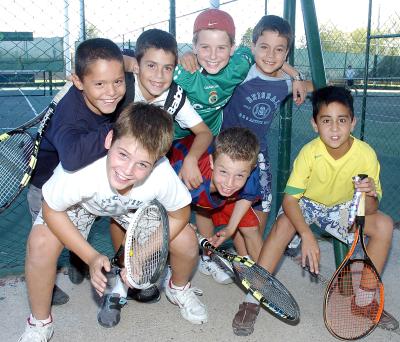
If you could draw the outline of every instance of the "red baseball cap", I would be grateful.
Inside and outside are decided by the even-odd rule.
[[[195,20],[193,29],[193,33],[197,32],[204,29],[216,29],[221,30],[227,32],[229,36],[235,38],[235,27],[234,22],[231,16],[227,12],[217,9],[209,9],[200,13]]]

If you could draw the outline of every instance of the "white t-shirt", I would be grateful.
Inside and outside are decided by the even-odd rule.
[[[176,114],[175,119],[181,128],[185,129],[189,129],[195,126],[203,121],[200,116],[192,106],[189,101],[187,97],[186,98],[184,104],[180,110]],[[147,101],[144,97],[140,89],[138,82],[137,76],[135,74],[135,102],[139,102],[139,101],[153,104],[160,107],[164,108],[165,101],[168,95],[168,89],[158,97],[151,101]]]
[[[77,171],[71,172],[65,171],[59,163],[52,176],[42,187],[43,196],[50,208],[56,211],[65,211],[72,206],[78,204],[84,208],[89,212],[97,216],[117,216],[127,214],[128,211],[135,210],[145,202],[156,199],[164,206],[167,211],[174,211],[182,208],[192,202],[190,193],[176,174],[165,157],[161,158],[155,165],[153,170],[147,178],[140,184],[136,184],[131,190],[128,195],[123,196],[110,187],[107,175],[106,163],[107,157],[106,156]]]

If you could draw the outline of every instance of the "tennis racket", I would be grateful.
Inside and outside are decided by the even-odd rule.
[[[359,201],[355,221],[356,229],[352,245],[348,253],[332,277],[326,289],[324,301],[324,321],[327,328],[331,334],[337,338],[345,340],[355,340],[364,337],[372,332],[378,324],[384,307],[384,287],[378,272],[368,255],[365,244],[363,233],[365,221],[365,192],[358,192],[354,198]],[[359,175],[360,179],[365,178],[367,175]]]
[[[126,234],[125,241],[111,260],[112,267],[118,267],[120,272],[119,258],[124,254],[124,265],[126,269],[126,276],[130,285],[137,289],[142,289],[147,288],[156,282],[165,267],[168,254],[169,238],[169,228],[167,212],[163,206],[156,200],[152,200],[137,209],[130,221]]]
[[[253,296],[262,306],[277,317],[285,321],[293,324],[298,322],[300,317],[300,312],[298,304],[294,298],[282,283],[262,267],[249,258],[229,253],[222,249],[215,247],[205,238],[198,234],[200,246],[213,252],[235,275],[239,281]]]
[[[40,143],[45,130],[53,114],[58,103],[71,87],[72,83],[68,82],[64,86],[53,99],[49,106],[33,119],[14,129],[0,135],[0,213],[10,206],[13,201],[25,187],[28,184],[36,164]],[[40,122],[35,138],[32,137],[28,130]]]

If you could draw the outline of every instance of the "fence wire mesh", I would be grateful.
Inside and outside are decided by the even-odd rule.
[[[180,53],[191,49],[192,25],[198,13],[210,6],[210,1],[202,0],[191,1],[177,0],[140,1],[118,0],[112,3],[93,0],[33,0],[29,2],[22,0],[3,0],[0,5],[2,16],[0,27],[0,132],[15,127],[36,115],[48,104],[58,87],[62,85],[73,69],[73,58],[76,46],[83,40],[94,37],[110,38],[122,48],[134,48],[136,39],[145,29],[156,28],[166,30],[175,27]],[[345,0],[330,2],[315,0],[315,4],[327,80],[331,84],[346,85],[346,71],[350,65],[354,72],[354,83],[351,87],[355,100],[356,115],[359,121],[355,136],[360,137],[360,120],[364,118],[365,129],[364,138],[376,151],[381,163],[381,179],[384,191],[381,209],[392,216],[395,221],[400,221],[399,202],[400,189],[397,174],[400,163],[400,145],[398,141],[400,126],[400,3],[383,0],[373,0],[371,15],[371,37],[367,68],[365,67],[366,55],[369,0],[357,1],[357,12],[351,17],[343,15],[335,8],[348,12],[353,10]],[[0,215],[0,274],[17,273],[23,270],[26,238],[32,225],[23,192],[13,206]],[[236,24],[236,44],[248,44],[252,28],[265,12],[282,16],[284,0],[234,0],[220,2],[220,8],[230,13]],[[314,137],[309,121],[311,112],[310,102],[306,101],[302,106],[293,108],[291,160],[295,157],[303,145]],[[301,4],[298,0],[296,14],[295,67],[307,77],[311,78],[310,63],[301,10]],[[270,153],[274,176],[276,177],[279,125],[277,113],[270,132]],[[95,229],[93,241],[102,251],[110,253],[111,245],[107,236],[107,222],[101,219],[99,229]],[[170,3],[175,3],[176,20],[170,22]],[[65,255],[60,262],[61,266],[66,263]],[[275,192],[276,182],[274,178],[273,187]],[[366,110],[363,115],[363,102]]]

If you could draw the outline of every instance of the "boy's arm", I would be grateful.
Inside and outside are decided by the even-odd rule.
[[[225,228],[219,231],[212,237],[208,240],[216,247],[220,246],[223,242],[231,237],[236,231],[239,224],[243,217],[250,208],[252,203],[251,201],[245,199],[241,199],[235,202],[233,211],[228,223]]]
[[[189,222],[190,216],[190,207],[191,206],[187,205],[186,206],[180,209],[173,211],[168,211],[169,227],[169,231],[170,241],[173,241],[176,236],[180,233]]]
[[[203,180],[201,173],[198,166],[198,161],[200,157],[204,154],[211,143],[213,138],[210,130],[206,124],[203,121],[198,124],[190,128],[195,135],[192,145],[188,153],[183,162],[182,168],[179,173],[179,176],[183,181],[189,190],[199,187]]]
[[[71,221],[65,211],[56,211],[50,208],[47,203],[43,200],[43,216],[47,225],[54,235],[70,250],[79,256],[85,263],[89,265],[91,281],[92,284],[95,288],[97,293],[102,296],[106,287],[107,280],[102,271],[103,267],[106,271],[110,271],[110,263],[108,258],[104,255],[102,255],[98,252],[85,240],[76,227]]]
[[[124,70],[126,72],[131,72],[137,74],[139,70],[139,66],[135,57],[124,55],[126,54],[123,54]]]
[[[200,67],[197,61],[197,57],[196,56],[193,52],[189,51],[187,51],[180,57],[178,63],[181,64],[184,69],[189,72],[192,73],[196,72]]]
[[[320,249],[312,231],[305,221],[300,207],[298,203],[298,199],[296,197],[286,194],[285,194],[282,205],[284,211],[286,215],[302,239],[302,266],[305,267],[306,265],[306,259],[308,259],[310,271],[318,274],[319,272]]]
[[[308,92],[310,92],[313,90],[313,86],[312,82],[308,81],[304,81],[298,80],[296,79],[299,78],[300,74],[296,69],[289,64],[285,62],[282,67],[283,72],[284,72],[292,78],[292,87],[293,101],[298,105],[302,104],[304,102]]]

